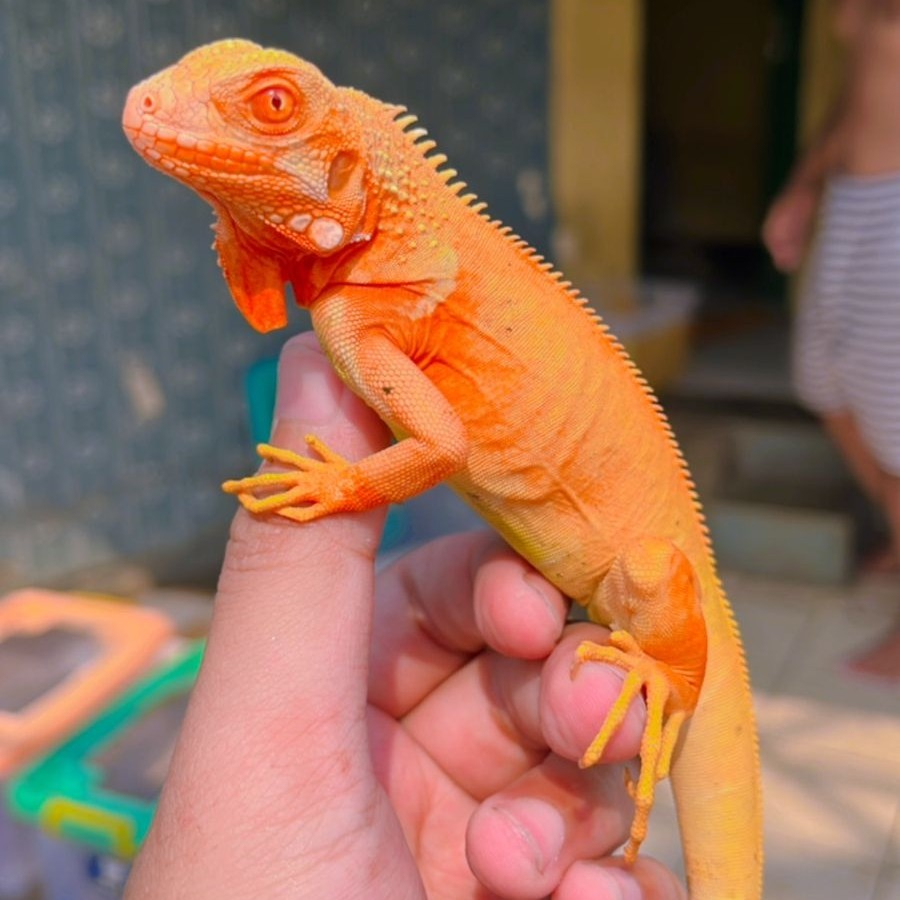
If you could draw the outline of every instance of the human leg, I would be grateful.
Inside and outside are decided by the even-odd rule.
[[[856,481],[872,503],[885,512],[885,475],[872,452],[864,440],[854,416],[847,410],[822,415],[823,426],[837,448]],[[886,546],[878,548],[863,564],[864,571],[886,573],[900,571],[900,550],[897,539],[892,537]],[[895,525],[890,524],[892,534],[900,533]]]
[[[873,645],[851,660],[848,665],[853,671],[885,681],[900,683],[900,617],[893,628]],[[883,505],[891,530],[895,558],[900,560],[900,477],[884,473],[883,478]]]
[[[900,173],[891,179],[833,178],[823,209],[822,226],[807,288],[798,312],[794,352],[794,381],[799,399],[823,418],[824,425],[866,494],[885,512],[891,532],[891,562],[900,568],[900,403],[900,369],[895,352],[900,340],[900,307],[895,286],[900,283]],[[874,675],[900,678],[900,627],[853,662],[853,668]]]
[[[885,476],[873,453],[865,442],[853,414],[846,410],[823,414],[822,421],[828,434],[837,447],[858,483],[872,502],[882,508],[884,501],[883,494]]]
[[[886,559],[891,563],[890,568],[896,570],[900,556],[900,477],[883,471],[866,444],[851,414],[826,417],[825,426],[840,449],[851,469],[868,494],[884,512],[889,525],[891,541]],[[847,663],[852,671],[883,681],[900,683],[900,617],[894,626],[882,637]]]

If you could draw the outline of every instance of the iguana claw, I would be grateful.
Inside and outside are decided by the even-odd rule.
[[[309,521],[331,511],[326,501],[329,494],[333,494],[341,472],[351,464],[313,435],[307,435],[305,439],[308,446],[319,455],[321,459],[304,456],[298,453],[266,444],[259,444],[256,451],[265,462],[287,467],[287,471],[268,471],[241,479],[226,481],[222,486],[224,491],[237,496],[244,508],[255,514],[275,513],[295,521]]]
[[[677,709],[666,715],[671,692],[670,677],[664,665],[645,654],[628,632],[616,631],[610,637],[608,646],[586,641],[577,647],[573,675],[584,662],[602,662],[624,669],[627,674],[620,693],[605,719],[599,732],[578,762],[583,769],[599,762],[607,745],[624,720],[633,699],[643,692],[647,702],[647,718],[641,742],[640,753],[641,770],[637,780],[626,770],[626,785],[635,805],[635,814],[624,855],[627,862],[633,863],[646,836],[649,817],[654,801],[656,783],[668,775],[674,749],[680,728],[686,717],[686,712]]]

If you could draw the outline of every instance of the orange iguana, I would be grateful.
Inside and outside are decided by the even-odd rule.
[[[217,212],[215,248],[235,302],[253,326],[264,332],[286,324],[285,282],[290,282],[341,378],[383,418],[398,439],[394,446],[349,464],[314,437],[307,438],[316,460],[262,445],[259,453],[283,469],[225,484],[249,510],[304,522],[335,512],[365,509],[406,499],[446,479],[528,561],[612,632],[608,645],[583,644],[577,660],[606,662],[628,672],[620,696],[581,763],[597,763],[633,699],[643,691],[648,708],[638,781],[631,787],[637,808],[625,857],[632,862],[645,835],[656,782],[671,772],[693,900],[761,897],[761,806],[757,743],[748,677],[737,628],[717,577],[708,536],[688,472],[659,405],[625,353],[567,282],[508,229],[489,219],[437,153],[405,110],[329,82],[314,66],[287,53],[232,39],[202,47],[130,91],[123,128],[145,160],[196,190]]]

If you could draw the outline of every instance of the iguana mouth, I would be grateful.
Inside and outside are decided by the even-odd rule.
[[[216,177],[263,175],[275,171],[274,159],[269,155],[238,147],[226,141],[214,140],[175,128],[154,116],[156,110],[152,93],[147,89],[139,90],[139,86],[129,94],[123,116],[123,128],[129,141],[138,153],[151,165],[177,177],[204,175]]]
[[[169,126],[144,118],[138,129],[127,123],[123,128],[134,149],[152,165],[172,174],[179,175],[178,168],[184,169],[184,176],[200,173],[218,176],[242,176],[259,175],[274,170],[273,159],[252,150],[245,150],[227,143],[211,141],[186,132],[177,131]]]

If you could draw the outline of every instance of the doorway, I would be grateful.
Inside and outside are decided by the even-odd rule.
[[[718,305],[785,308],[785,281],[775,273],[759,240],[760,226],[769,201],[782,184],[793,161],[797,127],[797,107],[804,0],[649,0],[645,6],[645,95],[641,255],[643,272],[651,276],[685,278],[697,282]]]

